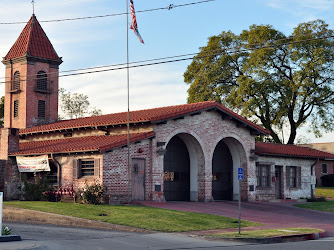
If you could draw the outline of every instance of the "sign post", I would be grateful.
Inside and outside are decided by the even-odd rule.
[[[239,167],[238,169],[238,173],[239,187],[239,203],[238,201],[239,205],[239,236],[241,233],[241,182],[244,178],[243,173],[243,168]]]
[[[0,192],[0,238],[2,235],[2,217],[3,203],[3,194],[4,193]]]

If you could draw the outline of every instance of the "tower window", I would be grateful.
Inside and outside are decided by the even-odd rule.
[[[14,117],[18,117],[18,106],[19,102],[18,104],[19,101],[18,100],[14,100],[14,113],[13,111],[14,115],[13,113]]]
[[[38,100],[38,118],[45,118],[45,101],[41,100]]]
[[[20,72],[18,71],[17,70],[14,74],[14,79],[13,83],[12,90],[20,90]]]
[[[39,71],[37,75],[37,90],[42,90],[46,91],[47,89],[47,74],[43,71]]]

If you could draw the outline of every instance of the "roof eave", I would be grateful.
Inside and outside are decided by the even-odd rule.
[[[278,154],[262,153],[256,153],[256,155],[261,156],[265,156],[280,157],[295,158],[299,158],[316,159],[323,159],[323,157],[313,156],[308,156],[294,155]]]
[[[224,115],[232,117],[232,119],[234,119],[239,122],[247,126],[245,127],[248,128],[251,130],[258,132],[258,134],[269,135],[270,133],[268,130],[264,129],[262,130],[258,128],[255,126],[253,126],[249,123],[247,123],[239,118],[227,112],[219,107],[215,107],[217,106],[213,107],[210,107],[199,109],[195,111],[190,112],[183,114],[178,115],[164,119],[154,120],[153,119],[151,123],[155,124],[162,123],[172,120],[179,119],[182,117],[184,117],[186,115],[193,115],[197,113],[202,111],[206,111],[217,110],[223,113]]]

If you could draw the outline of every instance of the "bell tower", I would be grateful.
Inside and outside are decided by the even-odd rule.
[[[59,65],[63,62],[57,54],[47,36],[38,21],[34,13],[10,50],[2,61],[6,68],[5,76],[6,76],[5,92],[4,123],[4,128],[16,128],[21,129],[57,121],[58,117],[58,91]]]

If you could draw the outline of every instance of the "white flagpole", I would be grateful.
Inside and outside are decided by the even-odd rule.
[[[3,203],[3,194],[4,193],[0,192],[0,238],[2,235],[2,217]]]
[[[127,108],[128,106],[127,113],[127,143],[128,155],[127,159],[128,165],[128,204],[130,204],[130,194],[131,176],[130,157],[130,111],[129,113],[130,107],[129,109],[130,104],[130,100],[129,81],[129,16],[129,4],[128,0],[126,0],[127,12],[127,28],[126,26],[127,34]]]

